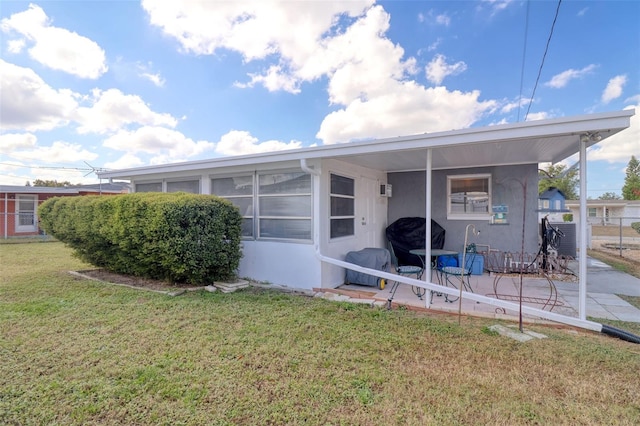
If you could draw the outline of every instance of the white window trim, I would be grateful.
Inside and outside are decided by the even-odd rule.
[[[329,211],[329,226],[328,230],[329,234],[329,239],[332,241],[341,239],[350,238],[354,237],[356,232],[355,226],[356,216],[355,207],[356,209],[356,179],[353,177],[342,173],[336,172],[330,172],[329,177],[329,210],[331,207],[331,199],[334,197],[338,198],[351,199],[353,200],[353,207],[354,211],[353,215],[341,216],[332,216]],[[339,176],[338,177],[350,179],[353,181],[353,185],[354,195],[352,196],[341,194],[335,194],[331,192],[331,175]],[[353,228],[353,233],[336,237],[331,237],[331,224],[334,219],[338,220],[343,219],[352,219],[354,227]]]
[[[447,220],[491,220],[492,192],[492,175],[488,173],[483,173],[481,174],[449,175],[447,175],[446,197],[447,213]],[[459,179],[488,179],[488,211],[485,213],[451,213],[451,181]]]

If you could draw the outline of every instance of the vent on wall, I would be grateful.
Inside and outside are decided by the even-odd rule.
[[[379,195],[383,197],[392,197],[392,185],[390,184],[381,184],[380,186],[380,190]]]

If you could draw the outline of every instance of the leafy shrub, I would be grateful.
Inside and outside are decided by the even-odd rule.
[[[635,222],[631,223],[631,227],[637,232],[640,233],[640,222]]]
[[[562,215],[563,221],[564,222],[572,222],[573,220],[573,214],[571,213],[566,213]]]
[[[237,208],[228,201],[215,196],[180,193],[138,193],[113,196],[52,197],[40,206],[39,213],[42,229],[73,248],[76,256],[87,262],[114,272],[184,283],[198,284],[233,279],[241,258],[240,246],[242,218]]]

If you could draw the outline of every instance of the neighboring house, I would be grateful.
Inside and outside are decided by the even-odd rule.
[[[12,237],[24,237],[37,235],[41,233],[38,224],[37,208],[41,203],[50,198],[61,196],[75,196],[124,193],[128,192],[128,184],[116,183],[61,187],[44,187],[0,185],[0,234],[5,239]]]
[[[566,197],[562,190],[554,187],[549,187],[548,189],[538,196],[538,217],[540,221],[545,216],[551,222],[564,222],[563,215],[571,212],[566,205]]]
[[[238,272],[240,276],[295,288],[336,287],[344,283],[345,269],[331,260],[344,260],[347,253],[369,247],[386,248],[385,228],[399,217],[417,216],[427,218],[427,239],[432,218],[446,230],[445,249],[462,251],[467,225],[472,224],[482,233],[478,237],[470,236],[469,241],[500,250],[519,253],[523,244],[527,253],[536,253],[539,245],[538,200],[538,163],[556,163],[579,152],[582,164],[586,163],[586,148],[628,127],[633,110],[615,112],[468,129],[248,155],[102,172],[98,175],[104,179],[130,180],[133,192],[152,191],[183,191],[222,196],[238,206],[244,218],[243,237],[243,255]],[[507,215],[501,223],[491,223],[495,206]]]
[[[591,225],[598,225],[629,226],[634,222],[640,222],[640,200],[588,200],[586,201],[587,209],[587,222]],[[579,215],[580,201],[567,201],[565,205],[572,211],[574,221],[579,222]]]

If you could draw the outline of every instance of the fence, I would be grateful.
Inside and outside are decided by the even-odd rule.
[[[640,229],[640,216],[610,217],[596,217],[587,217],[591,237],[588,246],[591,247],[594,240],[610,242],[613,248],[617,249],[620,257],[629,257],[629,250],[640,252],[640,232],[636,230],[633,226]],[[631,225],[637,223],[639,225]]]

